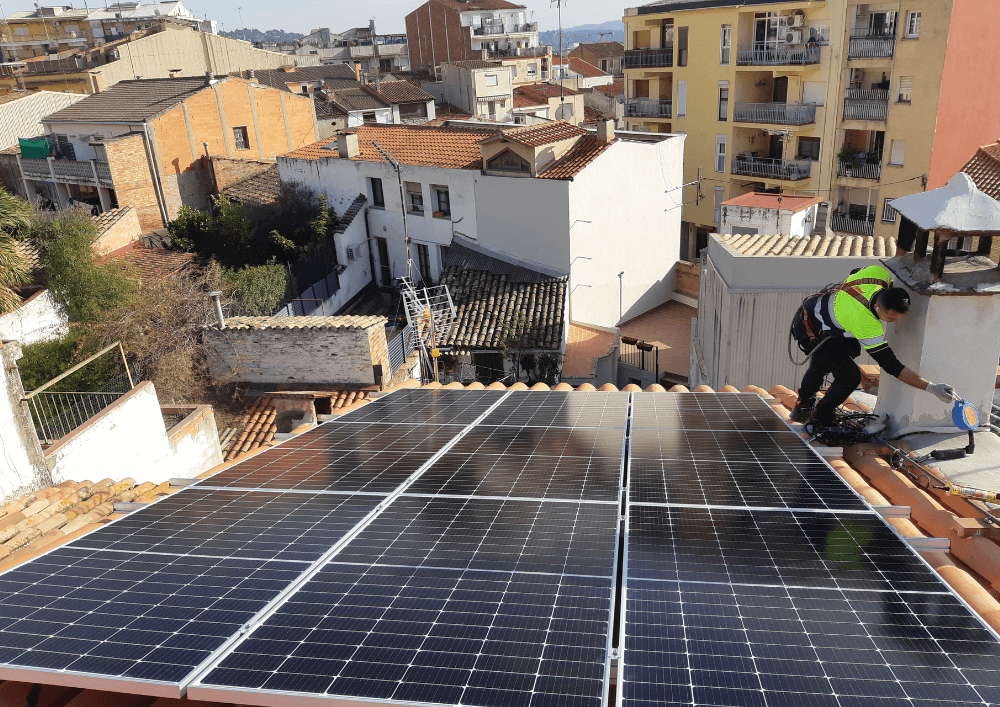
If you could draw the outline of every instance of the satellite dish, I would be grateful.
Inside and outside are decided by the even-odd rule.
[[[620,105],[624,105],[626,101],[626,96],[623,94],[619,94],[615,99],[616,103]]]

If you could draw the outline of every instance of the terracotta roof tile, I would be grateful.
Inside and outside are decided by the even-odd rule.
[[[492,136],[492,139],[500,139],[501,135],[506,139],[523,145],[527,147],[535,147],[567,140],[588,134],[587,130],[571,124],[565,121],[559,120],[541,124],[502,130],[500,135]]]
[[[503,64],[498,60],[466,60],[462,61],[445,62],[448,63],[446,64],[469,70],[486,69],[493,69],[500,68]]]
[[[584,106],[584,116],[585,122],[590,123],[608,119],[613,119],[613,116],[606,115],[603,113],[589,106]]]
[[[580,92],[568,87],[560,88],[559,84],[543,83],[536,83],[519,86],[512,89],[515,94],[519,93],[532,99],[547,103],[549,98],[557,98],[561,95],[569,96],[580,95]]]
[[[143,122],[170,109],[207,88],[204,77],[195,78],[146,79],[121,81],[104,91],[91,95],[76,103],[44,117],[41,122],[97,123],[109,120]],[[221,81],[236,80],[230,77],[222,77]]]
[[[120,259],[138,268],[140,276],[145,279],[168,277],[176,274],[193,265],[196,256],[192,253],[145,247],[134,242],[127,250],[114,253],[110,257],[116,259]]]
[[[369,124],[357,128],[360,152],[357,160],[383,162],[384,158],[372,143],[376,141],[396,159],[404,164],[459,169],[480,169],[482,164],[481,141],[497,134],[497,129],[486,127],[449,127],[433,125],[379,125]],[[336,137],[288,153],[285,158],[314,160],[324,158],[337,158]]]
[[[351,86],[333,89],[333,100],[348,111],[366,111],[384,109],[390,107],[390,103],[386,101],[372,88],[365,86]]]
[[[265,205],[274,203],[279,197],[281,188],[278,168],[276,164],[268,167],[259,173],[229,185],[223,189],[223,194],[228,198],[250,205]]]
[[[818,197],[790,195],[786,194],[774,194],[755,192],[749,192],[723,202],[722,205],[727,205],[768,209],[779,209],[796,213],[817,204],[822,203],[822,198]]]
[[[856,236],[786,236],[727,234],[721,235],[715,234],[740,254],[751,256],[839,256],[888,257],[895,252],[895,239],[890,237]]]
[[[588,135],[579,139],[575,145],[571,148],[560,158],[538,175],[538,178],[547,179],[571,179],[590,164],[614,143],[604,142],[591,135]]]
[[[44,270],[41,261],[41,251],[29,240],[16,241],[15,249],[22,259],[24,263],[32,282],[38,284],[44,280]]]
[[[224,431],[220,440],[223,449],[224,461],[229,462],[249,453],[253,453],[270,444],[277,429],[275,422],[276,411],[270,397],[251,398],[246,404],[238,424]]]
[[[522,92],[515,90],[513,93],[513,109],[526,108],[532,108],[542,106],[548,106],[548,100],[528,95]]]
[[[557,65],[562,65],[568,62],[570,71],[586,78],[606,77],[608,74],[592,64],[578,57],[562,57],[554,56],[553,63]]]
[[[93,218],[99,235],[113,226],[118,221],[129,213],[133,207],[128,206],[121,208],[111,209]]]
[[[545,278],[538,282],[514,282],[508,275],[464,268],[460,266],[447,266],[440,282],[448,286],[457,311],[457,320],[452,326],[443,343],[461,350],[484,350],[497,349],[506,332],[511,330],[520,315],[526,316],[525,335],[530,349],[560,350],[562,340],[567,278]]]
[[[960,170],[968,175],[979,190],[996,200],[1000,201],[1000,140],[994,143],[980,147],[967,164]]]
[[[617,80],[612,83],[598,86],[594,86],[592,90],[599,92],[611,98],[616,98],[617,96],[625,94],[625,86],[623,80]]]
[[[623,57],[625,49],[621,43],[616,41],[607,42],[580,43],[574,51],[586,49],[592,52],[596,55],[602,58]]]
[[[390,103],[422,102],[433,101],[434,97],[409,81],[401,80],[399,81],[382,81],[379,85],[378,92],[382,99]]]
[[[230,317],[225,320],[225,329],[246,329],[250,330],[283,329],[367,329],[378,326],[384,327],[387,321],[385,317],[377,316],[266,316],[252,317]],[[218,328],[218,323],[205,325],[206,328]]]

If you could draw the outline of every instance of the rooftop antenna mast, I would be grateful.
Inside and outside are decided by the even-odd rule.
[[[605,36],[610,36],[613,40],[614,35],[614,31],[599,31],[598,33],[600,38],[600,42],[605,42]]]
[[[411,276],[413,263],[410,250],[410,239],[408,235],[406,203],[402,177],[402,165],[397,161],[377,142],[373,141],[373,145],[393,168],[396,171],[403,217],[403,229],[407,260],[407,271],[406,278],[408,281]]]
[[[417,337],[421,351],[435,382],[439,382],[437,359],[440,355],[439,346],[445,339],[456,319],[456,311],[447,285],[443,284],[429,287],[425,286],[418,290],[408,277],[400,278],[404,305],[408,323]]]
[[[562,119],[565,117],[565,103],[564,82],[565,74],[562,69],[563,47],[561,12],[563,5],[567,4],[568,0],[550,0],[550,7],[554,6],[557,8],[558,24],[559,58],[560,76],[559,80],[560,84],[560,107],[556,118]],[[555,69],[552,74],[555,75]]]
[[[241,25],[242,37],[243,40],[246,41],[246,37],[245,26],[244,22],[242,18],[242,8],[238,6],[238,11]]]

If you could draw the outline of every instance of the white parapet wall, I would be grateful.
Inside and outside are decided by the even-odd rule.
[[[12,497],[31,492],[51,483],[48,469],[27,408],[22,401],[24,393],[16,363],[22,354],[17,341],[3,341],[0,345],[0,422],[0,503]]]
[[[167,433],[154,385],[148,381],[139,384],[128,393],[48,448],[44,454],[52,475],[51,483],[57,484],[67,480],[132,477],[142,482],[161,483],[176,477],[191,478],[221,463],[222,455],[213,415],[201,405]]]
[[[68,319],[64,307],[56,301],[48,289],[38,291],[29,298],[17,309],[0,316],[0,340],[11,340],[19,342],[22,346],[59,338],[68,333]]]

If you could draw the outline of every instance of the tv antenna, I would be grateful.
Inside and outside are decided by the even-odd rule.
[[[605,36],[610,36],[613,40],[615,32],[613,31],[600,31],[598,32],[600,39],[599,41],[603,43],[605,40]]]
[[[565,96],[564,89],[565,85],[564,80],[565,76],[565,72],[562,67],[563,51],[563,43],[561,13],[562,7],[568,3],[568,0],[550,0],[550,7],[554,6],[557,8],[558,24],[559,57],[560,77],[560,108],[557,112],[557,117],[561,118],[565,116]],[[552,71],[553,75],[555,75],[555,71]]]
[[[447,285],[426,286],[420,289],[415,288],[409,277],[402,277],[400,281],[407,322],[417,337],[424,359],[433,375],[434,381],[438,381],[437,359],[440,355],[439,347],[446,337],[457,318],[456,311]]]

